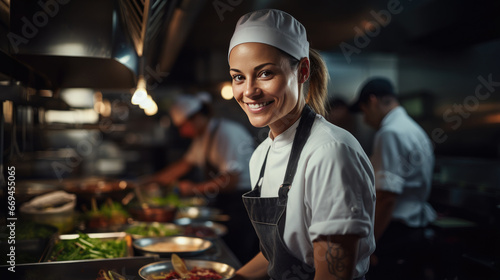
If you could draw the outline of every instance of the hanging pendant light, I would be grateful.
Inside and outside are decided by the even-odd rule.
[[[144,78],[144,76],[140,75],[138,79],[138,81],[136,89],[132,97],[131,102],[132,104],[137,105],[141,104],[141,103],[146,101],[148,96],[146,88],[146,82]]]

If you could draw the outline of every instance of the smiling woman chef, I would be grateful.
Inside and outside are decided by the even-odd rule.
[[[251,181],[255,189],[243,195],[243,200],[261,243],[261,252],[239,270],[236,279],[347,279],[363,279],[369,267],[369,256],[374,250],[373,224],[375,196],[373,171],[368,158],[355,138],[345,130],[331,124],[322,117],[325,111],[327,80],[328,74],[324,63],[319,54],[309,48],[305,28],[293,16],[278,10],[262,10],[243,15],[238,22],[231,40],[228,54],[234,97],[245,112],[253,126],[259,127],[270,126],[269,136],[255,151],[250,162]],[[304,93],[304,84],[309,81],[308,92]]]

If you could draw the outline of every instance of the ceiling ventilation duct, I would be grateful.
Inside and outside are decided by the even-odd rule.
[[[91,0],[43,0],[39,1],[25,0],[10,1],[0,0],[2,4],[0,8],[10,4],[10,12],[7,16],[2,11],[2,20],[8,17],[9,26],[6,36],[8,43],[0,46],[0,61],[9,61],[13,65],[19,62],[33,78],[27,78],[31,87],[52,89],[70,87],[85,87],[107,89],[126,89],[136,87],[137,76],[143,67],[141,56],[146,59],[145,63],[156,60],[160,54],[159,48],[167,34],[170,18],[176,9],[177,0],[117,0],[113,1]],[[0,68],[3,74],[10,76],[17,76],[12,71],[6,73],[5,69]]]
[[[171,6],[174,1],[155,0],[120,0],[119,3],[120,10],[126,26],[129,34],[132,39],[136,51],[139,56],[143,56],[146,43],[150,44],[154,42],[160,32],[160,30],[165,28],[167,20],[173,9],[169,9],[168,6]]]

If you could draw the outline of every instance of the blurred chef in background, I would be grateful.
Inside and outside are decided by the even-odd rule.
[[[194,95],[180,95],[175,99],[170,111],[171,119],[182,137],[193,139],[191,145],[184,156],[179,160],[169,165],[153,176],[153,181],[166,185],[170,184],[178,180],[188,173],[192,168],[197,167],[203,170],[204,176],[200,183],[194,180],[184,179],[177,182],[180,193],[184,196],[203,196],[213,201],[212,205],[231,217],[227,223],[228,233],[224,238],[227,244],[242,262],[251,257],[258,251],[258,241],[251,225],[246,216],[246,212],[241,199],[242,194],[251,189],[248,166],[250,157],[254,150],[254,140],[246,129],[241,125],[230,120],[214,117],[210,106],[211,96],[205,92]]]
[[[354,127],[354,121],[352,112],[351,112],[348,104],[342,98],[336,97],[331,97],[328,101],[328,112],[325,118],[330,122],[340,127],[345,129],[351,133],[353,133]]]
[[[434,162],[434,157],[432,143],[425,132],[406,112],[400,105],[396,97],[392,83],[387,78],[377,78],[367,80],[362,86],[357,102],[353,105],[353,109],[362,111],[366,123],[377,130],[373,145],[371,160],[375,173],[376,197],[375,225],[374,232],[377,246],[374,254],[371,259],[371,266],[367,276],[368,280],[383,279],[424,279],[423,274],[426,258],[425,254],[428,247],[424,233],[425,227],[436,218],[435,210],[427,203],[430,193]]]

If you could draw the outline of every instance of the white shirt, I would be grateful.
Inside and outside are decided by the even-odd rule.
[[[239,172],[239,181],[237,187],[238,190],[251,190],[248,165],[250,158],[254,150],[254,140],[246,129],[241,125],[229,120],[221,119],[211,119],[205,132],[202,136],[194,139],[185,155],[185,159],[189,162],[202,168],[204,167],[208,150],[209,161],[213,166],[217,168],[220,174],[232,172]],[[213,140],[211,142],[211,147],[208,147],[210,140],[210,133],[213,129],[217,121],[220,121],[219,126],[215,132]]]
[[[376,189],[393,192],[399,194],[393,213],[393,219],[399,220],[412,227],[418,227],[425,226],[436,218],[435,212],[427,202],[431,189],[431,185],[434,163],[433,147],[429,138],[422,128],[412,119],[408,115],[403,107],[396,107],[385,116],[381,123],[381,127],[376,134],[371,158],[376,177]]]
[[[286,245],[297,258],[314,267],[313,242],[319,235],[333,235],[356,234],[361,236],[358,252],[355,277],[363,276],[369,268],[369,257],[375,248],[373,233],[375,195],[373,170],[369,160],[356,139],[349,133],[343,129],[333,125],[317,114],[309,138],[304,147],[299,159],[296,173],[288,197],[284,238]],[[272,141],[269,137],[261,143],[254,153],[250,161],[250,170],[252,186],[256,184],[266,152],[270,146],[261,193],[261,197],[277,197],[279,188],[283,181],[296,129],[299,120]]]

